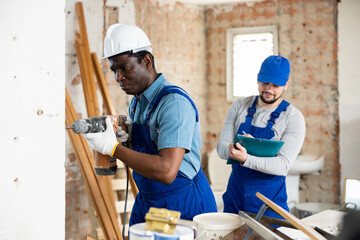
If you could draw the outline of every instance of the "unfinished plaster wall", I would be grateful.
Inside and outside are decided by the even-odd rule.
[[[208,7],[206,11],[207,51],[207,70],[208,98],[206,151],[208,151],[216,147],[222,126],[231,103],[226,101],[226,29],[233,27],[244,27],[274,25],[278,25],[279,53],[289,59],[291,63],[290,85],[284,97],[304,113],[306,124],[306,138],[302,149],[302,153],[325,154],[325,165],[320,175],[308,175],[301,180],[300,201],[339,202],[339,178],[340,174],[339,155],[339,146],[338,141],[339,135],[337,65],[337,0],[290,1],[282,0],[270,0],[272,1],[256,2],[251,5],[245,3],[239,4],[217,5]]]

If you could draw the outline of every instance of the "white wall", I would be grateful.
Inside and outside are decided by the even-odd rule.
[[[360,37],[360,0],[342,0],[339,4],[338,28],[339,32],[339,89],[340,141],[340,157],[341,171],[342,193],[343,191],[343,183],[345,178],[355,178],[360,179],[360,92],[360,47],[359,43]]]
[[[65,140],[64,121],[64,20],[64,1],[32,0],[0,1],[0,25],[1,29],[0,40],[0,76],[1,80],[0,95],[0,141],[1,145],[0,158],[1,163],[0,170],[0,239],[5,240],[19,239],[23,240],[30,239],[64,239],[65,234],[64,147]]]

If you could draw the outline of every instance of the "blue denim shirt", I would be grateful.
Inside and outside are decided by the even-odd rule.
[[[200,153],[201,143],[200,122],[196,122],[196,112],[189,100],[179,94],[171,93],[162,98],[157,106],[152,112],[149,119],[146,124],[149,126],[151,139],[157,146],[157,150],[177,147],[184,148],[186,152],[180,167],[179,172],[186,177],[192,179],[199,171],[201,163],[201,157]],[[163,74],[160,74],[156,80],[151,85],[151,86],[142,93],[134,115],[134,121],[137,123],[143,123],[150,104],[156,97],[163,87],[173,84],[167,82]]]

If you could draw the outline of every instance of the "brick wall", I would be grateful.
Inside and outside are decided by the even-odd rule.
[[[324,0],[302,1],[279,0],[272,1],[257,2],[252,5],[240,4],[211,6],[207,8],[205,16],[207,33],[206,38],[207,48],[207,82],[208,86],[207,109],[207,129],[205,143],[206,151],[216,147],[222,126],[231,103],[226,101],[226,30],[231,27],[245,27],[271,25],[277,25],[279,37],[279,53],[289,59],[291,63],[290,85],[284,97],[304,113],[307,129],[302,153],[325,154],[325,166],[320,175],[309,175],[302,178],[301,182],[300,201],[339,202],[339,185],[340,169],[338,151],[338,129],[339,119],[338,115],[337,52],[337,0]]]
[[[89,204],[89,200],[84,180],[83,179],[74,154],[73,153],[68,155],[68,160],[65,165],[66,169],[66,218],[65,225],[66,229],[65,234],[67,240],[71,240],[80,239],[87,235],[94,235],[93,231],[91,227]]]

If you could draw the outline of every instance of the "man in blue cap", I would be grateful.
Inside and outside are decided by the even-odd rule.
[[[240,164],[233,164],[231,176],[230,176],[227,189],[223,196],[224,204],[224,212],[237,213],[241,210],[248,212],[257,213],[262,205],[264,203],[254,195],[259,192],[283,208],[288,211],[285,178],[287,173],[300,151],[305,137],[305,123],[304,118],[301,112],[282,98],[283,93],[285,92],[289,83],[290,65],[289,60],[281,56],[270,56],[262,63],[258,77],[258,87],[259,95],[236,100],[231,106],[224,124],[217,147],[217,151],[219,156],[224,159],[230,158],[239,161]],[[245,148],[238,143],[234,147],[234,140],[237,134],[251,137],[274,140],[279,140],[285,142],[275,157],[259,157],[248,154]],[[265,215],[272,217],[280,218],[280,216],[271,211],[266,211]]]

